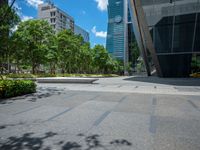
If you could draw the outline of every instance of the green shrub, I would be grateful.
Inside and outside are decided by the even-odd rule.
[[[100,77],[98,78],[105,77],[118,77],[118,75],[114,74],[57,74],[58,77]]]
[[[0,98],[7,98],[17,96],[19,96],[32,93],[36,92],[36,85],[33,81],[25,80],[0,80]]]
[[[36,74],[35,76],[39,78],[42,77],[56,77],[56,75],[54,74],[50,74],[46,73],[44,74]]]
[[[31,74],[9,74],[5,76],[8,78],[35,78],[35,75]]]
[[[8,78],[35,78],[39,77],[37,78],[42,77],[56,77],[56,75],[52,74],[33,74],[35,75],[31,74],[10,74],[5,76]]]
[[[52,74],[47,73],[43,74],[34,74],[36,75],[30,74],[10,74],[5,76],[8,78],[36,78],[51,77],[116,77],[119,75],[113,74],[66,74],[68,73],[64,74]]]

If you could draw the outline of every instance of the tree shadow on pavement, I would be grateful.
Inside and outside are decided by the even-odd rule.
[[[109,148],[114,146],[115,148],[124,147],[124,146],[128,147],[133,146],[131,145],[133,144],[128,141],[124,139],[119,139],[113,140],[107,143],[108,142],[104,143],[100,140],[100,135],[96,134],[88,136],[82,135],[84,134],[80,134],[77,136],[83,137],[84,140],[83,141],[82,146],[80,143],[74,142],[67,142],[62,146],[62,150],[94,150],[96,149],[109,150]],[[63,143],[62,141],[61,143]]]
[[[6,124],[0,125],[0,130],[5,129],[9,127],[14,127],[22,125],[26,125],[25,124],[24,122],[19,122],[21,123],[13,124]]]
[[[0,103],[1,104],[9,104],[14,102],[12,101],[20,100],[24,100],[24,99],[31,102],[35,102],[40,99],[46,98],[56,95],[66,94],[64,89],[59,89],[55,87],[47,88],[49,87],[43,88],[45,87],[39,87],[38,89],[37,87],[37,92],[32,94],[28,94],[23,96],[16,97],[2,100]]]
[[[1,144],[0,142],[0,149],[3,150],[35,150],[44,149],[46,150],[50,148],[48,147],[44,148],[43,145],[43,140],[45,140],[46,139],[54,136],[58,134],[51,132],[47,132],[49,133],[44,133],[46,134],[42,137],[33,137],[31,136],[35,133],[27,133],[21,136],[22,137],[17,137],[13,136],[8,138],[6,142]]]
[[[124,79],[124,80],[128,81],[132,81],[143,82],[147,83],[162,84],[167,85],[182,86],[200,86],[200,79],[194,78],[161,78],[153,76],[149,77],[132,77]]]
[[[66,141],[62,140],[56,143],[54,143],[55,141],[51,139],[51,144],[47,146],[44,143],[49,140],[55,136],[58,136],[57,139],[59,139],[59,136],[57,133],[50,132],[46,132],[44,136],[39,137],[35,137],[33,133],[26,133],[24,134],[20,137],[14,136],[10,137],[5,141],[2,143],[0,140],[0,149],[3,150],[49,150],[53,149],[56,145],[58,149],[65,150],[94,150],[98,149],[107,150],[115,148],[118,149],[123,149],[126,147],[131,147],[132,143],[124,139],[117,139],[110,141],[102,142],[100,139],[101,136],[96,134],[94,135],[86,136],[82,134],[76,135],[81,139],[83,139],[83,142],[77,141]]]

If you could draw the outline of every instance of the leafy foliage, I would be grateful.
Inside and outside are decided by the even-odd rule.
[[[19,58],[18,56],[20,55],[27,56],[22,58],[21,58],[23,62],[27,62],[25,63],[32,66],[32,72],[35,73],[36,73],[36,68],[40,65],[44,63],[45,63],[46,59],[45,55],[48,53],[49,49],[50,37],[51,39],[53,35],[53,31],[51,27],[47,21],[39,20],[27,20],[29,21],[22,22],[20,23],[16,32],[15,31],[14,37],[15,41],[21,43],[19,48],[21,49],[20,53],[17,53],[13,56],[17,56]]]
[[[200,56],[193,56],[192,61],[192,72],[195,73],[200,72]]]
[[[48,77],[116,77],[119,75],[113,74],[66,74],[68,73],[62,74],[51,74],[48,73],[44,74],[33,74],[35,75],[31,74],[9,74],[5,76],[8,78],[14,78],[12,79],[21,78],[28,79],[33,78]]]
[[[18,96],[22,95],[36,92],[36,85],[33,81],[17,80],[0,80],[0,98],[7,98],[11,97]]]
[[[32,66],[32,73],[35,74],[39,73],[39,70],[45,70],[45,72],[49,72],[51,74],[56,74],[57,72],[66,73],[72,73],[79,74],[83,73],[87,74],[94,73],[101,73],[105,74],[110,73],[117,73],[119,63],[110,56],[105,48],[101,45],[97,45],[91,49],[90,47],[90,43],[84,43],[83,39],[80,35],[76,35],[70,30],[61,30],[58,34],[54,34],[52,29],[48,23],[44,21],[40,20],[30,20],[20,24],[17,31],[14,33],[13,38],[15,42],[16,50],[17,51],[13,53],[13,57],[16,62],[22,66],[23,65]]]
[[[6,44],[9,52],[2,51],[3,54],[5,54],[5,61],[9,58],[10,62],[16,64],[16,73],[34,73],[32,74],[48,73],[55,77],[57,73],[68,74],[107,74],[120,73],[123,68],[120,65],[119,61],[115,60],[110,56],[105,48],[101,45],[97,45],[93,48],[90,47],[90,43],[85,43],[80,35],[76,35],[70,30],[63,30],[56,34],[52,27],[47,21],[41,20],[27,20],[29,21],[20,22],[16,31],[10,35],[9,40]],[[9,27],[9,31],[18,21],[8,17],[7,19],[12,21]],[[17,20],[17,18],[15,10],[11,10],[13,11],[13,17],[15,16]]]
[[[18,15],[17,14],[15,9],[14,8],[10,8],[7,4],[1,4],[0,9],[0,71],[3,72],[3,68],[4,66],[2,64],[8,61],[9,61],[9,56],[12,52],[12,47],[11,49],[12,41],[11,37],[13,30],[13,28],[18,24],[20,20]]]

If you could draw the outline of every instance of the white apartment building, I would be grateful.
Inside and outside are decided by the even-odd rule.
[[[65,29],[71,29],[74,34],[83,36],[84,42],[89,42],[89,33],[83,29],[79,26],[75,25],[74,20],[74,18],[69,15],[68,14],[57,7],[51,2],[49,2],[42,4],[38,5],[38,19],[42,19],[48,21],[53,28],[56,32],[57,33],[62,30]]]
[[[56,32],[60,32],[58,31],[65,29],[71,29],[74,33],[74,21],[73,17],[72,17],[57,7],[52,3],[43,3],[45,4],[40,4],[38,7],[38,17],[39,19],[43,19],[49,22],[53,28],[54,28]]]

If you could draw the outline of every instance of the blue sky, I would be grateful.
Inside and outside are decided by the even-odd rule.
[[[101,44],[105,45],[106,41],[107,21],[107,0],[52,0],[54,4],[74,18],[76,24],[80,26],[86,30],[90,33],[90,38],[91,46],[93,46],[96,44]],[[39,3],[43,3],[46,1],[44,0],[16,0],[16,2],[15,6],[18,7],[19,13],[22,20],[32,19],[33,18],[37,18],[37,6]]]

